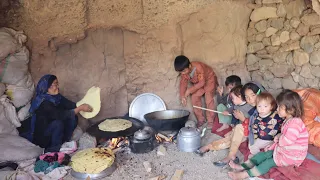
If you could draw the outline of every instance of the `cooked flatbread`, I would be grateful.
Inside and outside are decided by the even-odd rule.
[[[71,165],[74,171],[82,173],[97,174],[101,172],[112,165],[114,162],[115,156],[111,149],[107,148],[89,148],[91,149],[87,149],[77,152],[71,159]]]
[[[132,122],[124,119],[107,119],[99,124],[98,126],[101,131],[115,132],[124,130],[130,128],[132,126]]]
[[[87,104],[91,106],[92,108],[92,112],[86,112],[80,111],[80,113],[83,117],[87,119],[95,117],[99,112],[101,107],[100,92],[100,88],[98,87],[92,86],[87,92],[83,99],[76,104],[77,106],[78,107],[83,104]]]

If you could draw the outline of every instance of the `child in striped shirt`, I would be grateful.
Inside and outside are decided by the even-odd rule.
[[[296,167],[300,166],[306,157],[308,148],[308,137],[309,135],[305,126],[301,118],[303,114],[303,106],[302,101],[300,97],[297,93],[290,90],[285,90],[277,96],[278,112],[280,117],[284,118],[285,120],[283,123],[281,130],[281,134],[278,134],[274,139],[274,144],[265,148],[266,152],[261,152],[257,154],[247,161],[240,165],[236,164],[231,160],[229,164],[231,168],[236,169],[241,171],[239,172],[229,172],[229,176],[234,180],[243,179],[250,177],[254,177],[262,175],[268,172],[272,167],[281,166],[286,166],[295,165]]]

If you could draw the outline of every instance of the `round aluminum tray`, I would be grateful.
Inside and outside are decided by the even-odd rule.
[[[158,111],[166,110],[166,106],[163,100],[158,96],[154,94],[150,93],[145,93],[136,97],[131,103],[129,109],[129,116],[140,120],[146,125],[148,125],[147,121],[145,120],[144,115],[151,112]]]
[[[97,174],[80,173],[75,171],[72,168],[71,173],[71,175],[75,178],[77,179],[81,179],[85,180],[89,175],[90,179],[94,179],[94,180],[103,178],[111,175],[116,169],[117,168],[116,163],[113,163],[110,167],[102,171],[101,173]]]

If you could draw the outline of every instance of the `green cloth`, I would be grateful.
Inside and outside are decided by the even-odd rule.
[[[276,166],[276,165],[273,159],[273,150],[269,151],[263,152],[261,152],[257,154],[247,161],[241,164],[244,169],[247,170],[248,175],[251,177],[256,177],[267,173],[271,168]]]
[[[219,119],[219,123],[230,124],[231,124],[232,116],[226,116],[224,115],[219,113],[218,115]],[[222,111],[226,111],[229,109],[223,104],[219,104],[217,107],[217,111],[224,112]]]

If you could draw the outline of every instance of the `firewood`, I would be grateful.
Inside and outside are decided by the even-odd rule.
[[[149,179],[150,180],[162,180],[166,178],[166,176],[162,175],[161,176],[157,176]]]
[[[174,174],[171,178],[171,180],[181,180],[182,176],[183,176],[183,172],[185,171],[181,170],[176,170]]]
[[[166,136],[160,133],[157,134],[157,135],[162,138],[166,140],[164,141],[170,142],[170,138],[169,138]]]

